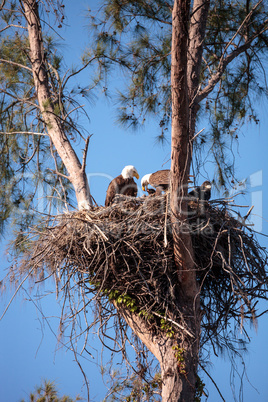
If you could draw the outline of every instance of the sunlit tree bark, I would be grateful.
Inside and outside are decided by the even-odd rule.
[[[86,208],[92,205],[88,183],[85,171],[85,162],[81,164],[65,133],[60,121],[55,112],[50,95],[48,81],[48,77],[45,65],[45,54],[43,45],[41,24],[38,9],[38,2],[35,0],[23,0],[23,4],[28,27],[30,50],[30,56],[36,92],[40,109],[45,123],[47,131],[55,147],[69,174],[69,178],[74,187],[79,209]],[[85,153],[86,154],[88,144],[86,144]]]

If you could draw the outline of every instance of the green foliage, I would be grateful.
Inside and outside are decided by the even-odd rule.
[[[178,366],[180,374],[186,375],[185,364],[185,360],[183,354],[184,354],[184,350],[177,345],[176,345],[171,348],[175,351],[175,356],[178,362]]]
[[[30,394],[29,398],[29,402],[73,402],[82,400],[83,399],[79,396],[78,396],[74,399],[70,398],[69,396],[65,396],[59,397],[54,382],[47,381],[45,380],[40,386],[36,387],[36,391],[35,392]],[[26,402],[25,398],[20,402]]]
[[[147,320],[151,320],[155,317],[147,311],[143,309],[140,311],[139,312],[139,316],[142,317],[146,318]]]
[[[160,322],[160,327],[162,331],[166,333],[167,337],[172,338],[174,337],[175,333],[175,332],[171,324],[164,318],[162,318]]]
[[[200,86],[199,91],[203,90],[219,66],[222,59],[246,43],[250,38],[254,38],[249,47],[238,55],[233,62],[227,65],[224,73],[212,92],[200,103],[199,119],[206,118],[210,124],[203,135],[196,139],[194,148],[197,171],[199,167],[203,150],[210,150],[215,159],[216,175],[220,185],[225,185],[227,180],[234,175],[233,160],[228,158],[233,145],[244,122],[251,121],[258,123],[257,108],[262,95],[266,96],[265,71],[262,61],[267,52],[267,5],[261,4],[246,18],[256,3],[240,0],[231,1],[227,0],[221,1],[215,0],[211,2],[204,44]],[[107,0],[103,8],[103,13],[98,19],[92,17],[92,26],[95,31],[96,48],[94,53],[99,60],[100,69],[110,69],[114,64],[123,68],[129,79],[124,91],[120,91],[118,97],[119,107],[118,122],[129,127],[136,128],[145,122],[149,114],[159,120],[159,138],[163,139],[170,128],[171,110],[170,64],[172,16],[173,1],[154,0],[150,1],[140,0]]]
[[[105,295],[108,295],[109,300],[114,302],[119,305],[121,304],[131,312],[136,312],[138,308],[136,305],[136,300],[127,294],[119,294],[121,293],[117,290],[111,290],[105,289],[104,292]]]

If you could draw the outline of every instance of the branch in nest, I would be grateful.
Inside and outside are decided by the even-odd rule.
[[[36,232],[38,239],[21,269],[28,272],[32,266],[36,267],[35,274],[45,268],[50,273],[60,270],[63,295],[74,295],[83,292],[87,301],[92,294],[91,303],[96,303],[96,316],[101,321],[106,323],[107,316],[112,310],[112,303],[117,301],[136,314],[140,314],[157,330],[162,331],[156,317],[163,318],[173,324],[178,336],[182,335],[179,330],[187,331],[181,314],[180,301],[181,290],[175,268],[170,206],[167,204],[168,198],[164,195],[157,197],[143,197],[139,198],[118,196],[115,203],[108,207],[93,207],[89,210],[69,213],[57,217],[57,222],[53,222],[47,230]],[[202,323],[202,343],[214,343],[222,348],[223,338],[226,345],[231,342],[226,323],[232,318],[237,324],[238,330],[242,318],[253,320],[256,316],[255,303],[259,298],[268,299],[267,293],[268,281],[266,269],[268,254],[259,244],[250,230],[241,225],[239,219],[235,219],[227,203],[221,201],[212,203],[208,202],[201,206],[197,202],[189,205],[189,224],[195,256],[196,275],[200,289],[200,304],[203,312]],[[74,306],[73,311],[79,311]]]

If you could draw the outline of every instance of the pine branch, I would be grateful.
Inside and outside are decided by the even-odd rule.
[[[85,143],[85,147],[83,155],[82,165],[81,169],[83,173],[85,172],[86,164],[86,160],[88,149],[89,141],[91,137],[94,134],[92,134],[88,136]]]
[[[22,68],[27,70],[31,72],[32,74],[32,69],[28,67],[18,63],[11,61],[10,60],[0,59],[0,63],[6,63]]]
[[[0,33],[4,32],[5,30],[12,27],[14,28],[27,29],[26,27],[20,25],[10,24],[8,25],[2,29],[1,28]],[[1,10],[1,5],[0,7],[0,12]]]
[[[23,131],[16,131],[12,132],[0,132],[0,134],[7,135],[22,134],[33,135],[44,136],[48,136],[48,134],[44,133],[33,132]]]
[[[267,28],[268,19],[265,20],[254,35],[250,38],[242,45],[238,47],[229,54],[224,57],[228,49],[232,44],[235,39],[240,32],[243,27],[248,24],[251,17],[253,13],[256,9],[264,0],[260,0],[252,9],[248,15],[247,15],[242,23],[231,39],[225,47],[222,54],[218,67],[217,71],[210,79],[208,83],[204,89],[196,96],[195,101],[196,104],[200,103],[203,99],[207,97],[210,92],[215,88],[215,86],[220,80],[228,65],[237,57],[242,53],[249,49],[253,41],[260,36],[263,32],[267,31],[268,27]]]
[[[55,170],[48,168],[48,170],[55,174],[57,174],[57,175],[69,180],[70,180],[70,177],[66,175],[64,175],[64,174],[59,172],[56,170]]]
[[[265,32],[268,28],[268,27],[264,28],[261,31],[257,33],[249,40],[243,45],[237,48],[227,56],[224,59],[220,60],[220,63],[218,67],[218,71],[213,75],[204,89],[196,96],[195,103],[199,103],[211,93],[215,87],[215,86],[220,80],[228,65],[238,56],[242,53],[249,49],[252,43],[261,33]],[[266,19],[265,24],[267,24],[268,20],[267,21]]]

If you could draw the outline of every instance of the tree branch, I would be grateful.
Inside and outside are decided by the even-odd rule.
[[[0,10],[1,12],[5,4],[6,0],[3,0],[1,6],[0,5]]]
[[[268,19],[265,20],[263,24],[259,27],[258,31],[242,45],[238,47],[225,57],[223,57],[227,50],[233,42],[236,37],[239,33],[244,25],[248,23],[254,11],[264,0],[260,0],[252,9],[246,17],[236,32],[228,43],[225,47],[222,54],[218,67],[217,71],[210,79],[208,83],[204,89],[196,96],[194,104],[200,103],[203,99],[207,97],[210,92],[214,89],[215,85],[219,82],[229,63],[237,57],[242,53],[249,49],[253,41],[264,32],[268,29],[267,25]]]
[[[69,180],[70,180],[70,177],[61,173],[56,170],[55,170],[48,168],[48,170],[55,174],[57,174],[57,175]]]
[[[190,332],[184,327],[173,320],[172,320],[165,316],[163,316],[155,312],[153,312],[151,313],[158,317],[162,319],[164,319],[169,322],[173,324],[183,331],[192,338],[194,338],[194,335]]]
[[[254,40],[262,33],[268,29],[268,27],[264,28],[253,37],[244,44],[233,51],[227,56],[222,60],[221,59],[218,67],[218,71],[213,75],[204,89],[197,95],[195,99],[195,103],[200,103],[203,99],[207,97],[210,92],[214,89],[215,85],[219,82],[229,63],[230,63],[238,56],[249,48]],[[264,22],[267,24],[268,20]]]
[[[232,43],[243,27],[249,20],[251,17],[256,8],[263,2],[263,0],[259,0],[259,1],[251,10],[245,18],[244,20],[240,26],[231,39],[225,47],[221,57],[220,63],[222,59],[228,48]]]
[[[85,143],[85,147],[83,155],[82,165],[81,169],[83,173],[85,173],[86,161],[87,154],[88,150],[89,141],[91,137],[94,134],[92,134],[88,136]]]
[[[4,32],[5,30],[12,27],[16,28],[27,29],[26,27],[20,25],[10,24],[8,25],[7,26],[0,30],[0,33]],[[0,10],[1,12],[1,8],[0,6]]]
[[[22,134],[33,135],[44,136],[48,136],[48,134],[44,133],[31,132],[25,131],[16,131],[12,132],[0,132],[0,134],[7,135]]]
[[[18,67],[23,68],[31,72],[32,74],[32,69],[28,67],[15,62],[3,59],[0,59],[0,63],[6,63],[17,66]]]
[[[81,170],[81,164],[75,151],[70,142],[58,117],[55,112],[53,102],[51,102],[51,96],[49,86],[49,78],[47,68],[45,61],[45,57],[40,19],[37,0],[22,0],[25,18],[28,23],[28,28],[30,51],[30,59],[32,66],[32,71],[37,97],[41,113],[48,133],[70,177],[68,178],[74,186],[79,209],[85,208],[89,208],[92,204],[89,187],[86,175]]]
[[[225,402],[225,400],[222,394],[221,393],[219,388],[214,380],[204,367],[204,366],[199,363],[200,366],[205,373],[210,379],[214,385],[218,392],[222,400],[223,401]]]

